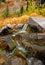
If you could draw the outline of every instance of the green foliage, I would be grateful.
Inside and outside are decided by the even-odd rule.
[[[43,8],[40,10],[41,14],[41,15],[45,16],[45,8]]]
[[[0,53],[3,54],[5,54],[7,52],[5,51],[6,50],[0,49]]]
[[[27,14],[30,15],[31,13],[36,13],[40,15],[45,15],[45,9],[44,8],[45,8],[45,5],[44,8],[42,7],[40,8],[37,6],[36,1],[32,1],[31,0],[30,1],[28,0],[28,8],[26,8],[26,10],[24,10],[24,14]],[[28,9],[28,12],[27,9]],[[41,6],[43,6],[41,5]],[[42,11],[42,10],[44,10]],[[44,12],[43,11],[44,11]]]
[[[8,17],[9,15],[9,11],[8,7],[7,7],[4,12],[2,16],[4,18]]]
[[[11,17],[13,17],[13,16],[22,16],[23,14],[29,15],[33,13],[37,13],[37,14],[45,16],[45,4],[41,5],[41,7],[39,7],[37,6],[36,1],[27,0],[27,6],[26,9],[23,8],[23,6],[21,7],[20,12],[17,12],[15,11],[13,14],[10,14]],[[2,17],[4,17],[5,18],[9,16],[9,10],[8,7],[5,10],[3,14]],[[5,1],[5,0],[2,0],[2,1]],[[8,5],[8,3],[6,3]],[[1,2],[0,2],[1,3]],[[1,4],[0,5],[1,5]]]
[[[30,14],[35,12],[37,8],[36,2],[34,0],[33,2],[29,1],[28,2],[26,9],[27,10],[24,10],[25,15],[26,14]]]
[[[22,16],[24,14],[29,15],[33,13],[37,13],[39,15],[43,15],[44,17],[45,13],[45,6],[41,5],[41,7],[38,7],[36,3],[36,1],[27,0],[27,5],[26,10],[22,8],[24,7],[22,6],[19,13],[18,11],[17,14],[18,16]]]

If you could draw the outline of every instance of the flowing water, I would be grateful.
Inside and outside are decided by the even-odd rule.
[[[11,34],[11,35],[6,35],[6,36],[3,36],[1,37],[2,41],[0,40],[0,44],[1,44],[1,42],[2,42],[2,45],[4,42],[6,42],[5,44],[7,44],[6,47],[5,46],[3,50],[5,50],[6,51],[6,53],[4,52],[0,55],[0,58],[3,58],[5,61],[1,64],[0,65],[45,65],[44,63],[45,63],[45,60],[44,59],[45,59],[45,55],[41,55],[42,54],[42,51],[45,52],[44,48],[45,49],[45,46],[44,45],[43,46],[39,44],[37,44],[37,43],[35,44],[36,40],[34,40],[34,38],[33,38],[33,41],[31,37],[30,34],[27,34],[26,29],[27,29],[28,24],[25,24],[23,28],[17,32],[14,31],[15,33]],[[4,55],[3,53],[5,53]],[[39,57],[41,58],[39,59]],[[40,51],[41,51],[41,54]],[[20,36],[20,37],[19,36]],[[3,41],[3,42],[2,42]],[[1,47],[2,48],[2,47]],[[44,50],[44,51],[43,51]],[[43,53],[44,54],[44,53]],[[43,57],[44,56],[44,57]],[[43,59],[42,59],[43,58]]]

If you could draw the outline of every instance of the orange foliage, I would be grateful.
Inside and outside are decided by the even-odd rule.
[[[0,63],[1,65],[4,61],[5,62],[4,58],[0,58]]]
[[[24,15],[20,17],[16,17],[10,18],[12,17],[4,19],[0,19],[0,28],[1,28],[6,25],[9,24],[16,24],[21,23],[25,24],[29,18],[30,17],[35,16],[33,17],[43,17],[41,16],[42,15],[38,16],[38,14],[34,13],[33,12],[30,16]]]
[[[0,28],[1,28],[6,25],[9,24],[14,24],[23,23],[23,24],[28,20],[29,16],[23,15],[25,16],[19,17],[15,18],[17,17],[9,18],[8,18],[0,20]]]

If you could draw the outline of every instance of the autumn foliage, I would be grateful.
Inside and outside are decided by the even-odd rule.
[[[37,15],[39,14],[33,13],[30,15],[24,15],[20,17],[12,17],[14,18],[10,17],[4,19],[0,19],[0,28],[1,28],[6,25],[9,24],[14,24],[23,23],[24,24],[28,21],[29,17],[33,17],[31,16],[38,17],[43,17],[40,15],[41,16]]]

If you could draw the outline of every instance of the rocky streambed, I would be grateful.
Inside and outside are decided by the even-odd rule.
[[[19,25],[15,25],[11,26],[13,25],[3,27],[0,31],[0,65],[45,65],[45,37],[44,37],[41,36],[41,37],[37,34],[41,32],[41,33],[43,32],[39,31],[39,29],[35,27],[33,29],[30,25],[26,24],[25,25],[21,24],[17,24]],[[32,34],[33,32],[33,36]]]

